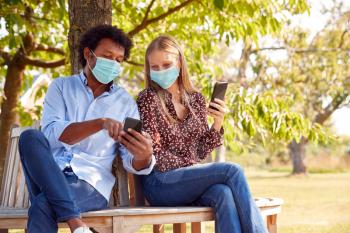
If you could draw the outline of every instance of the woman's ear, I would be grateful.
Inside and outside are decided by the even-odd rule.
[[[177,59],[177,67],[180,71],[181,69],[181,63],[180,59],[181,58]]]

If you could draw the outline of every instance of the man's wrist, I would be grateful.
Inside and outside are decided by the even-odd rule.
[[[148,158],[142,159],[133,158],[133,160],[134,160],[139,163],[143,163],[147,165],[149,165],[151,163],[152,159],[152,155],[151,154]]]
[[[97,121],[98,126],[99,124],[100,129],[104,129],[104,125],[106,121],[106,118],[98,118]]]
[[[151,165],[152,161],[152,155],[149,156],[151,157],[144,159],[138,159],[134,157],[132,160],[132,163],[133,167],[137,170],[141,170],[147,168]]]

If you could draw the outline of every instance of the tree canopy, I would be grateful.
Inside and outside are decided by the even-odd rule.
[[[231,82],[227,98],[228,112],[225,123],[225,140],[228,147],[237,151],[245,147],[246,138],[252,138],[263,144],[274,141],[290,142],[294,139],[297,143],[303,138],[313,141],[326,142],[328,138],[325,130],[315,118],[323,111],[322,98],[329,97],[333,100],[344,97],[341,90],[345,91],[346,87],[343,82],[347,80],[347,44],[343,43],[347,36],[346,32],[341,38],[342,31],[336,27],[326,29],[314,38],[310,45],[307,41],[307,33],[286,27],[289,15],[304,13],[309,10],[306,0],[284,0],[280,1],[258,0],[252,1],[236,0],[232,1],[222,0],[166,0],[162,1],[150,0],[144,1],[129,0],[125,1],[112,1],[112,24],[129,33],[135,44],[129,61],[123,65],[125,69],[119,82],[135,95],[143,87],[143,67],[145,50],[150,41],[161,34],[171,35],[181,42],[184,49],[192,80],[208,99],[216,80],[227,80]],[[4,83],[8,76],[9,61],[20,51],[27,61],[19,94],[32,82],[32,70],[50,73],[53,78],[70,74],[71,68],[69,63],[69,51],[67,39],[69,29],[68,1],[6,0],[0,3],[0,19],[8,33],[0,35],[0,82]],[[267,36],[275,38],[287,52],[290,59],[273,61],[265,53],[279,48],[263,48],[260,40]],[[243,48],[239,60],[229,63],[223,59],[230,57],[229,48],[242,42]],[[26,54],[24,41],[27,36],[32,38],[34,45],[31,53]],[[23,124],[31,124],[31,120],[26,114],[22,113]],[[250,80],[246,75],[248,69],[252,70],[254,78]],[[227,70],[233,68],[238,71],[228,75]],[[334,73],[335,65],[345,66]],[[6,87],[0,91],[3,98]],[[20,112],[21,108],[16,108],[16,113]],[[335,80],[336,85],[329,85]]]

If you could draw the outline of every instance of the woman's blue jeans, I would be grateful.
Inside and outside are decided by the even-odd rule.
[[[80,213],[92,210],[98,210],[106,208],[108,204],[106,199],[93,187],[85,181],[81,180],[72,172],[63,173],[54,160],[51,151],[49,143],[43,133],[37,130],[30,129],[23,132],[20,137],[19,144],[19,149],[21,161],[25,176],[31,204],[28,214],[29,217],[27,226],[29,233],[56,233],[58,229],[57,223],[80,217]]]
[[[177,169],[166,172],[162,172],[155,170],[148,176],[142,176],[142,183],[144,195],[152,206],[180,206],[189,205],[208,206],[214,208],[216,221],[215,228],[215,233],[268,233],[261,215],[250,192],[246,178],[242,169],[239,165],[230,163],[211,163],[209,164],[201,164]]]

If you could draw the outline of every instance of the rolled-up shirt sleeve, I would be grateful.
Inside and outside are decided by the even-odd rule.
[[[62,82],[61,77],[53,81],[50,85],[47,92],[45,97],[44,104],[42,119],[41,121],[42,131],[48,140],[50,144],[51,148],[55,148],[63,146],[68,149],[73,146],[60,141],[59,139],[65,128],[73,122],[65,119],[66,113],[66,106],[63,98],[62,89]]]
[[[119,149],[120,155],[122,159],[123,163],[123,167],[130,173],[131,173],[139,175],[146,175],[150,174],[156,162],[155,156],[153,154],[151,160],[151,161],[148,167],[141,170],[136,170],[133,166],[132,164],[134,156],[121,144],[120,143]],[[136,119],[140,119],[138,108],[135,102],[133,101],[134,102],[129,105],[132,106],[130,113],[129,112],[128,117],[131,117]]]

